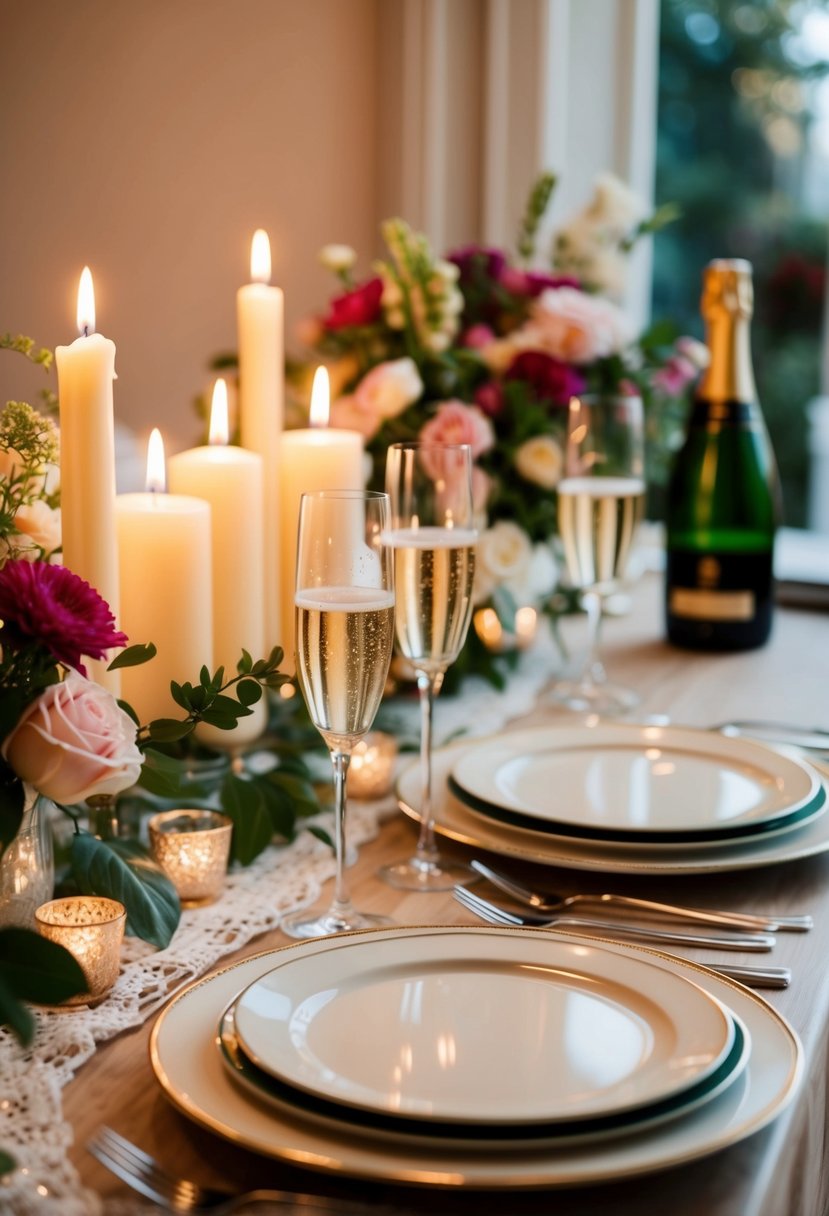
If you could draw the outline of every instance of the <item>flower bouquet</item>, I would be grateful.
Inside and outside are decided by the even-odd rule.
[[[474,461],[474,492],[482,532],[476,555],[474,598],[479,611],[456,673],[475,670],[499,680],[485,624],[496,614],[500,638],[514,636],[518,609],[554,613],[567,607],[556,551],[556,486],[561,475],[569,397],[585,389],[641,394],[648,419],[651,479],[663,481],[671,449],[679,439],[687,389],[699,370],[705,349],[693,339],[681,338],[670,323],[657,324],[638,337],[621,305],[627,257],[636,240],[672,219],[670,207],[647,218],[635,197],[616,178],[603,177],[589,206],[553,237],[546,269],[531,269],[538,230],[555,185],[554,178],[546,174],[532,189],[520,228],[517,258],[495,248],[467,246],[437,258],[426,239],[399,219],[388,220],[381,228],[389,256],[374,264],[372,276],[355,280],[356,253],[346,245],[325,246],[319,259],[339,277],[341,288],[323,315],[304,321],[299,335],[315,356],[328,362],[332,386],[331,423],[362,432],[372,463],[372,485],[381,489],[387,446],[410,439],[471,444]]]

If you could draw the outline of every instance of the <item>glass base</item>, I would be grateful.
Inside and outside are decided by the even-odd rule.
[[[416,855],[410,859],[382,867],[378,875],[393,888],[410,891],[431,892],[451,890],[457,885],[463,885],[474,881],[479,877],[465,865],[446,862],[439,857],[427,861]]]
[[[635,708],[640,702],[640,697],[634,690],[622,685],[609,682],[595,683],[591,681],[562,681],[555,685],[550,695],[552,703],[580,712],[602,716],[613,716],[623,714]]]
[[[307,909],[285,916],[280,923],[281,930],[290,937],[300,939],[325,937],[338,933],[368,928],[392,926],[396,923],[392,918],[386,916],[364,913],[352,908],[342,909],[335,906],[322,913]]]

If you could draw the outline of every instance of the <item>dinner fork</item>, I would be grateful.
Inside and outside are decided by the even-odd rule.
[[[512,913],[477,896],[466,888],[458,886],[454,888],[454,896],[465,908],[486,922],[502,927],[569,928],[571,918],[557,918],[551,921],[528,915],[522,916]],[[791,981],[791,970],[783,967],[764,967],[752,965],[705,963],[709,969],[753,987],[781,989],[788,987]],[[671,935],[674,939],[684,938],[686,943],[698,944],[707,939],[686,935]],[[631,926],[634,931],[631,936],[639,940],[648,940],[650,934],[648,930],[640,931]],[[579,920],[572,918],[578,924],[589,924],[594,932],[601,922]],[[619,925],[606,926],[608,936],[618,935]]]
[[[247,1205],[266,1202],[284,1207],[288,1216],[300,1216],[304,1214],[324,1216],[392,1216],[392,1210],[386,1206],[290,1191],[262,1189],[236,1194],[203,1186],[190,1180],[171,1175],[153,1158],[109,1127],[102,1125],[87,1144],[87,1150],[126,1184],[146,1197],[174,1212],[226,1216]]]
[[[546,916],[513,912],[489,901],[462,886],[456,886],[453,893],[457,901],[470,911],[491,921],[513,926],[546,927],[580,930],[612,936],[621,936],[648,942],[754,952],[767,952],[775,945],[775,938],[767,934],[751,933],[736,933],[729,935],[702,934],[697,932],[685,933],[654,927],[639,926],[620,921],[604,921],[591,918],[566,915]]]
[[[470,863],[471,868],[517,901],[544,913],[557,913],[581,904],[619,908],[690,923],[714,925],[721,928],[792,931],[809,931],[813,926],[813,918],[807,915],[781,916],[728,912],[689,908],[645,899],[609,894],[576,894],[565,897],[549,892],[539,893],[474,858]]]

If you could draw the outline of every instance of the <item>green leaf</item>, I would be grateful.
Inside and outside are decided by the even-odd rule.
[[[289,772],[281,767],[266,774],[266,779],[269,783],[283,792],[290,800],[295,813],[304,816],[316,814],[320,809],[320,802],[310,781],[304,776]]]
[[[271,783],[265,777],[257,777],[252,779],[262,797],[271,822],[273,833],[288,841],[293,840],[296,834],[295,829],[296,817],[292,803],[286,793]]]
[[[262,688],[255,680],[247,679],[239,682],[236,688],[237,698],[244,706],[249,707],[257,703],[262,698]]]
[[[209,670],[205,664],[200,668],[199,681],[203,688],[210,688],[211,684],[211,675]]]
[[[268,668],[275,669],[279,667],[283,660],[284,656],[284,649],[280,646],[275,646],[272,650],[267,661]]]
[[[25,795],[23,784],[6,764],[0,761],[0,766],[3,771],[0,780],[0,855],[16,836],[23,818]]]
[[[262,796],[256,784],[229,772],[222,785],[220,799],[223,811],[233,821],[234,827],[231,849],[231,858],[248,866],[270,843],[273,833],[273,827]]]
[[[136,644],[123,649],[109,664],[107,670],[112,671],[123,668],[138,666],[151,660],[157,653],[157,647],[152,643]]]
[[[253,664],[252,657],[247,650],[242,649],[242,655],[237,664],[237,670],[238,674],[250,674]]]
[[[131,719],[138,728],[141,724],[137,714],[133,707],[127,702],[121,699],[118,699],[118,705]]]
[[[127,909],[127,931],[162,949],[168,945],[180,921],[180,903],[174,886],[142,845],[134,841],[120,839],[100,840],[86,833],[78,833],[73,838],[71,852],[72,875],[82,893],[106,896],[120,901]]]
[[[183,686],[174,681],[171,681],[170,688],[173,699],[179,706],[189,713],[192,708],[190,697]]]
[[[331,848],[333,850],[335,846],[330,834],[324,829],[317,825],[307,825],[307,830],[315,837]]]
[[[173,742],[180,740],[192,732],[195,724],[191,721],[171,719],[154,719],[149,725],[150,738],[154,741],[162,743]]]
[[[31,1015],[19,1002],[32,1001],[48,1004],[56,1004],[86,989],[86,980],[81,967],[68,950],[28,929],[9,927],[0,930],[0,1024],[8,1024],[24,1045],[31,1041],[34,1025]]]
[[[6,1151],[0,1148],[0,1178],[11,1173],[16,1167],[16,1162],[14,1158],[9,1155]]]
[[[200,784],[189,779],[186,762],[167,756],[148,745],[144,753],[144,761],[137,784],[151,793],[163,798],[175,798],[185,794],[190,798],[203,798],[207,792]]]

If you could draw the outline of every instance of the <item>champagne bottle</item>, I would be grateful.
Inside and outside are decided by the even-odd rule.
[[[751,266],[747,261],[720,259],[711,262],[705,270],[701,310],[705,322],[710,361],[693,405],[686,440],[677,457],[668,491],[666,609],[668,638],[677,645],[698,649],[735,650],[761,646],[770,634],[773,606],[773,545],[779,510],[779,487],[774,456],[756,396],[750,349],[750,321],[753,309]]]

